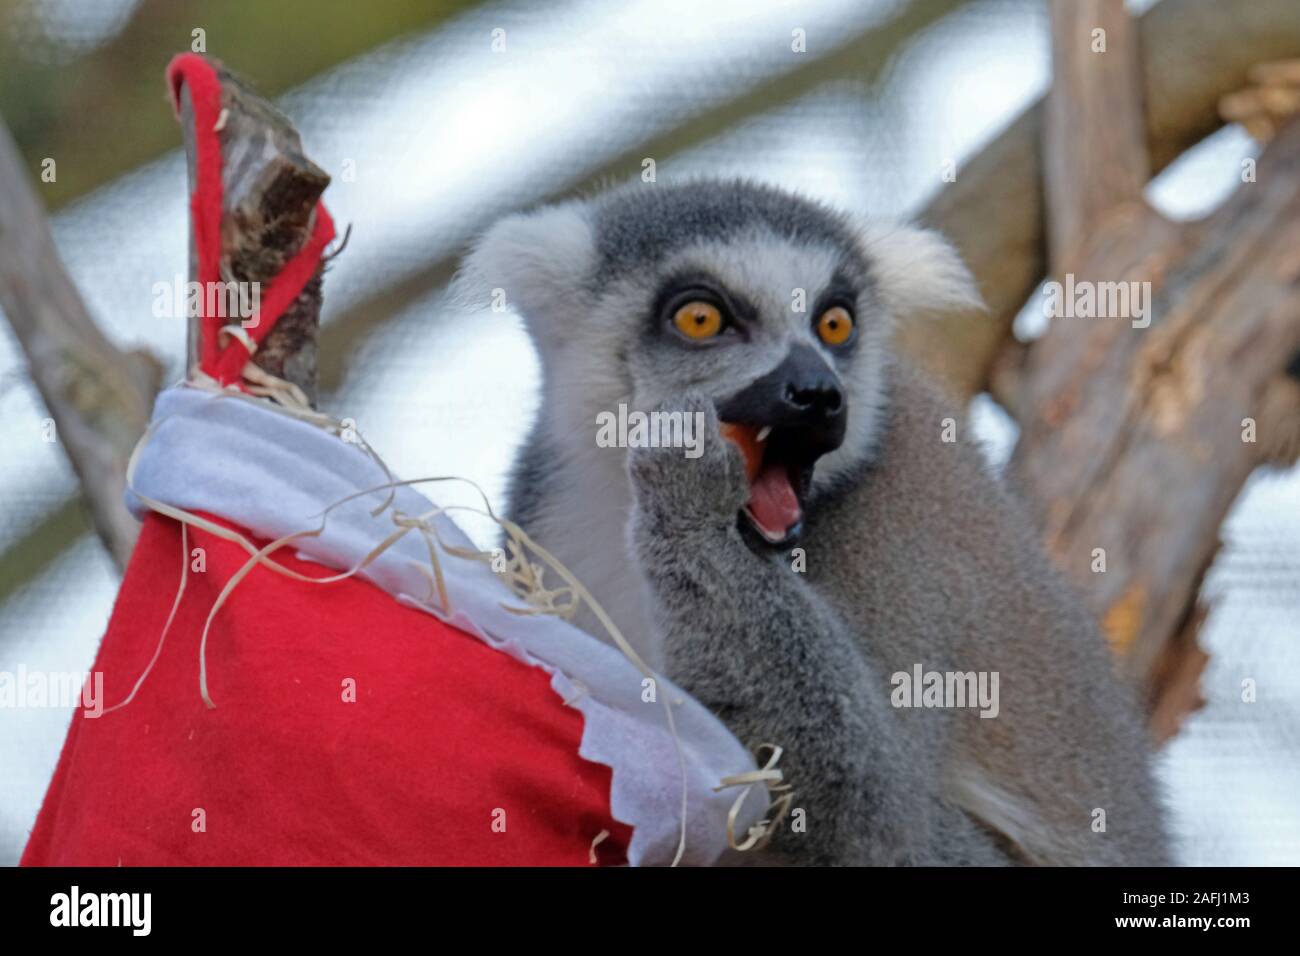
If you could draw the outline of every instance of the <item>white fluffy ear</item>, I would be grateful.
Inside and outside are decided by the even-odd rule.
[[[471,307],[491,307],[504,295],[505,305],[521,313],[530,324],[543,322],[559,313],[574,314],[575,292],[587,281],[595,259],[594,238],[585,210],[578,201],[509,216],[497,222],[472,247],[455,282],[457,299]]]
[[[894,316],[901,320],[916,314],[985,308],[977,282],[953,245],[938,232],[910,225],[870,224],[862,229],[862,246],[886,305]]]

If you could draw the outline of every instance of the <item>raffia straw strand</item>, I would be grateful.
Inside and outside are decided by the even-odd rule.
[[[126,698],[117,704],[105,709],[104,713],[109,713],[124,707],[133,700],[159,658],[166,638],[176,614],[186,587],[190,560],[187,536],[188,531],[186,523],[181,523],[181,542],[182,562],[181,577],[171,609],[161,633],[153,655]]]
[[[727,822],[728,843],[732,848],[742,852],[754,849],[761,849],[769,843],[788,811],[794,796],[792,788],[783,782],[783,773],[775,767],[783,752],[783,748],[775,744],[765,743],[758,748],[760,753],[767,749],[771,754],[766,764],[760,769],[723,778],[718,787],[712,788],[716,792],[736,786],[745,786],[729,811]],[[761,783],[766,786],[769,792],[781,795],[770,808],[771,816],[751,826],[744,841],[738,843],[735,834],[736,821],[744,801],[754,786]]]
[[[233,323],[222,327],[219,331],[219,336],[229,337],[237,340],[244,346],[250,357],[255,354],[258,349],[258,344],[239,323]]]
[[[589,862],[594,865],[599,861],[596,852],[596,847],[601,844],[604,840],[610,836],[610,831],[607,829],[602,829],[593,839],[589,848]]]

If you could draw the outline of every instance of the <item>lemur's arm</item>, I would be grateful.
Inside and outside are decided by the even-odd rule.
[[[780,766],[797,793],[792,806],[806,811],[806,832],[793,832],[788,820],[771,846],[796,862],[824,864],[924,862],[931,801],[925,774],[903,751],[896,715],[887,704],[887,681],[873,672],[830,608],[778,555],[758,555],[742,540],[735,518],[749,494],[742,455],[721,433],[712,403],[694,397],[667,411],[704,414],[703,455],[689,460],[681,448],[636,448],[629,451],[629,472],[635,500],[630,529],[633,550],[648,584],[663,642],[668,676],[716,713],[749,749],[770,742],[786,748]]]

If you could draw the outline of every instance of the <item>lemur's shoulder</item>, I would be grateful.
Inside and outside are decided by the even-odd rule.
[[[1027,847],[1035,859],[1077,863],[1163,859],[1159,811],[1147,763],[1149,748],[1135,694],[1114,675],[1112,659],[1094,616],[1049,558],[1022,501],[989,469],[954,404],[925,374],[900,358],[891,368],[885,423],[872,465],[847,489],[815,510],[805,541],[809,579],[847,621],[885,673],[908,672],[918,663],[926,670],[999,673],[1001,698],[999,717],[987,721],[963,712],[944,725],[944,716],[906,715],[944,764],[964,808]],[[1100,806],[1111,815],[1109,839],[1103,841],[1088,829],[1089,814]],[[943,441],[947,418],[957,425],[958,441]]]
[[[992,472],[955,403],[924,373],[902,357],[891,363],[882,431],[870,464],[852,483],[814,508],[806,537],[811,578],[816,556],[824,556],[816,578],[821,584],[870,601],[878,618],[892,624],[903,644],[934,650],[970,642],[974,656],[997,656],[997,649],[975,637],[1001,628],[1025,636],[1023,658],[1032,664],[1041,654],[1079,655],[1095,669],[1105,654],[1094,619],[1049,560],[1024,503]],[[1066,640],[1074,646],[1053,648],[1054,642]],[[911,633],[925,621],[926,634]]]

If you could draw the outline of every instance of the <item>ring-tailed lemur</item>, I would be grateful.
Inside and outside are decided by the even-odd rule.
[[[1162,816],[1149,768],[1148,742],[1135,703],[1116,679],[1096,624],[1047,561],[1032,528],[969,443],[941,439],[956,413],[889,345],[891,322],[929,311],[977,305],[979,293],[958,255],[939,235],[912,227],[862,227],[814,202],[746,182],[701,181],[677,186],[643,184],[501,220],[474,248],[465,275],[505,294],[523,317],[542,359],[543,391],[538,418],[514,468],[510,515],[584,582],[643,656],[714,710],[748,746],[779,743],[803,827],[784,827],[772,845],[778,855],[813,863],[1151,863],[1165,860]],[[597,423],[622,405],[631,410],[700,413],[705,441],[699,458],[672,447],[600,447]],[[997,674],[1000,700],[992,720],[964,707],[896,707],[899,678],[921,672]],[[721,430],[746,426],[748,458]]]

